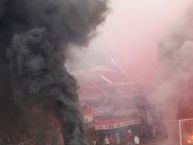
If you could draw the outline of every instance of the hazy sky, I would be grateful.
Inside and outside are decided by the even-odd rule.
[[[132,80],[137,82],[148,83],[148,80],[154,79],[156,74],[157,74],[158,64],[157,54],[156,50],[159,42],[169,30],[175,27],[176,23],[180,22],[185,11],[190,3],[191,0],[111,0],[111,9],[107,18],[106,22],[101,26],[99,36],[91,42],[90,49],[88,50],[88,54],[93,56],[92,51],[94,49],[105,51],[111,54],[115,59],[128,73]],[[90,61],[83,59],[83,62]],[[97,55],[96,59],[99,57]],[[87,57],[84,58],[87,59]]]

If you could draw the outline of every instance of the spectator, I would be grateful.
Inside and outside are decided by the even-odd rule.
[[[96,139],[97,138],[93,137],[93,145],[96,145]]]
[[[110,136],[110,140],[109,138],[110,142],[110,145],[114,145],[115,143],[114,138],[111,134]]]
[[[132,139],[131,132],[128,132],[127,136],[126,140],[127,138],[127,145],[132,145]]]
[[[110,145],[110,142],[108,136],[105,136],[104,140],[104,144],[106,145]]]
[[[120,143],[120,138],[119,133],[115,133],[115,137],[116,143],[118,145],[120,145],[121,141]]]
[[[139,137],[136,135],[134,138],[134,143],[135,145],[139,145],[140,141]]]

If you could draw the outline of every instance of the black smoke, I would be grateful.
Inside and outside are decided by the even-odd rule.
[[[69,74],[64,66],[66,59],[66,51],[73,45],[86,45],[90,39],[95,35],[95,29],[104,19],[104,15],[107,9],[107,2],[100,0],[0,0],[0,85],[0,126],[1,140],[5,140],[5,142],[14,144],[16,139],[25,138],[34,128],[35,125],[39,130],[36,129],[37,132],[43,130],[38,127],[38,117],[34,117],[33,107],[35,106],[45,114],[50,114],[55,116],[60,122],[62,126],[62,131],[64,138],[65,145],[82,145],[86,144],[84,127],[81,115],[78,101],[76,80]],[[39,141],[37,144],[46,145],[45,141]],[[49,124],[45,119],[43,124]]]

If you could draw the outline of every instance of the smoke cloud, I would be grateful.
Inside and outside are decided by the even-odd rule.
[[[1,85],[0,92],[0,119],[0,128],[3,140],[5,144],[16,144],[16,139],[21,138],[33,129],[33,125],[38,126],[37,121],[38,117],[34,117],[33,107],[35,106],[45,113],[55,116],[59,121],[62,126],[62,131],[64,138],[65,145],[82,145],[86,144],[84,127],[81,115],[78,101],[76,80],[69,74],[64,66],[66,59],[67,50],[72,46],[78,46],[87,45],[88,41],[94,36],[97,25],[104,21],[107,5],[107,1],[97,0],[39,0],[0,0],[0,66],[1,64],[0,75]],[[46,144],[45,140],[36,143],[44,145]],[[50,124],[47,122],[43,122],[43,124]],[[43,128],[38,128],[39,132]]]
[[[193,112],[192,114],[193,106],[192,107],[193,99],[193,93],[192,89],[193,71],[192,67],[193,59],[193,26],[192,28],[193,16],[192,6],[188,12],[187,12],[185,17],[177,24],[179,24],[175,29],[171,31],[170,35],[164,40],[160,43],[159,48],[159,57],[161,61],[161,75],[160,80],[156,89],[152,96],[156,104],[157,111],[161,114],[160,121],[165,125],[167,132],[168,138],[164,145],[169,145],[167,144],[174,145],[179,144],[179,131],[178,124],[180,119],[185,119],[193,117]]]

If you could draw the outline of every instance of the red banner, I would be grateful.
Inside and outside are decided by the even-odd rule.
[[[137,118],[129,119],[129,118],[127,119],[112,120],[110,121],[97,121],[95,124],[95,129],[98,130],[104,130],[113,129],[117,129],[123,127],[135,125],[141,124],[142,123],[141,119]]]
[[[94,121],[92,110],[93,109],[89,107],[89,108],[84,109],[83,112],[84,117],[84,121],[86,124]]]

